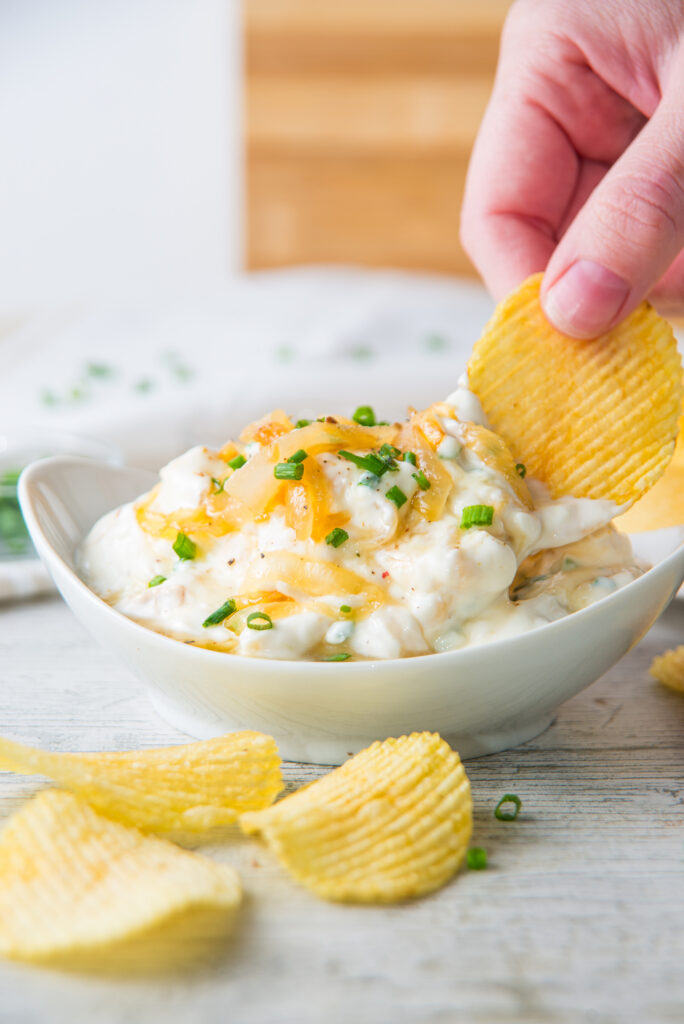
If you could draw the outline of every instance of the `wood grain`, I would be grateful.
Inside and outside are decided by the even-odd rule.
[[[647,669],[653,655],[679,642],[684,628],[684,603],[671,607],[639,645],[599,682],[563,706],[554,725],[538,739],[515,750],[467,763],[476,805],[474,842],[489,850],[489,870],[463,874],[431,898],[387,909],[323,904],[291,882],[261,845],[229,833],[214,836],[204,851],[239,868],[248,897],[233,938],[220,941],[201,924],[191,936],[173,931],[155,939],[155,957],[147,959],[144,945],[112,955],[104,968],[68,972],[32,969],[0,960],[0,1020],[5,1024],[130,1024],[200,1024],[217,1019],[252,1024],[513,1024],[680,1024],[684,1011],[684,902],[681,897],[684,856],[684,700],[648,679]],[[0,727],[9,736],[63,750],[121,749],[180,742],[185,738],[156,717],[134,679],[88,637],[59,599],[0,607]],[[0,816],[7,815],[42,784],[38,778],[0,775]],[[517,792],[524,802],[520,819],[512,824],[495,821],[491,810],[504,792]],[[284,771],[290,787],[320,776],[326,768],[288,764]]]
[[[303,0],[245,0],[245,115],[247,207],[247,266],[255,268],[306,262],[336,261],[460,272],[473,272],[458,240],[459,213],[469,153],[491,89],[502,22],[509,3],[496,0],[477,5],[458,0],[378,0],[374,3]]]

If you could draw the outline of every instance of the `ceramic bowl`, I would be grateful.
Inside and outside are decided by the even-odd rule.
[[[102,514],[148,490],[156,478],[148,473],[70,457],[56,457],[36,462],[22,474],[19,489],[21,505],[34,544],[64,597],[79,620],[141,680],[160,715],[190,736],[206,738],[236,729],[256,729],[274,735],[285,759],[336,765],[374,740],[418,730],[437,730],[466,758],[497,752],[530,739],[547,727],[559,705],[602,675],[640,639],[671,600],[684,579],[684,547],[675,547],[643,576],[586,609],[525,634],[476,647],[407,659],[362,662],[330,663],[256,659],[206,650],[167,638],[128,619],[97,597],[79,577],[75,567],[75,549]]]

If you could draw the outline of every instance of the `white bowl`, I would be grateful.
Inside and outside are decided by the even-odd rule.
[[[74,556],[77,547],[99,516],[149,489],[156,479],[151,474],[70,457],[55,457],[32,464],[22,475],[19,488],[21,506],[34,543],[69,606],[95,637],[119,656],[148,689],[154,706],[164,718],[191,736],[206,738],[236,729],[257,729],[274,735],[285,759],[336,765],[374,740],[418,730],[437,730],[466,758],[503,750],[530,739],[547,727],[559,705],[602,675],[642,637],[671,600],[684,579],[684,547],[678,547],[643,576],[586,609],[526,634],[477,647],[407,659],[367,662],[328,663],[256,659],[201,649],[160,635],[126,618],[95,595],[76,574]]]

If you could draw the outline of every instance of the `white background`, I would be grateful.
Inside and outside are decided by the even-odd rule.
[[[0,0],[0,312],[103,295],[113,298],[159,290],[216,286],[241,264],[240,16],[238,0]]]

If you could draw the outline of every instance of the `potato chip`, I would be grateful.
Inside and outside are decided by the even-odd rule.
[[[37,795],[10,819],[0,837],[0,954],[31,961],[67,956],[116,943],[136,935],[192,907],[214,906],[231,910],[241,902],[240,879],[232,868],[183,850],[162,839],[149,836],[99,815],[82,799],[64,791],[47,790]]]
[[[684,416],[680,416],[679,425],[679,432],[673,456],[663,475],[651,490],[615,522],[617,526],[623,532],[632,533],[667,528],[684,524]]]
[[[209,740],[166,748],[121,752],[66,754],[41,751],[0,737],[0,770],[46,775],[84,798],[97,810],[117,820],[145,829],[198,831],[235,822],[241,812],[268,807],[283,787],[277,745],[271,736],[245,730]]]
[[[458,755],[437,734],[419,733],[375,743],[326,776],[292,794],[267,810],[244,814],[239,821],[246,833],[260,833],[294,878],[323,898],[340,901],[392,902],[425,894],[445,884],[463,862],[472,828],[472,804],[468,780]]]
[[[684,646],[680,646],[675,649],[668,651],[654,659],[650,668],[650,674],[657,680],[669,688],[684,694]]]
[[[564,495],[608,499],[620,506],[633,502],[660,478],[673,453],[682,398],[681,365],[672,328],[645,302],[616,327],[597,339],[582,341],[568,338],[552,328],[542,313],[539,297],[541,274],[529,278],[498,307],[473,351],[468,368],[470,386],[479,398],[493,430],[500,434],[530,475],[546,483],[554,499]]]

